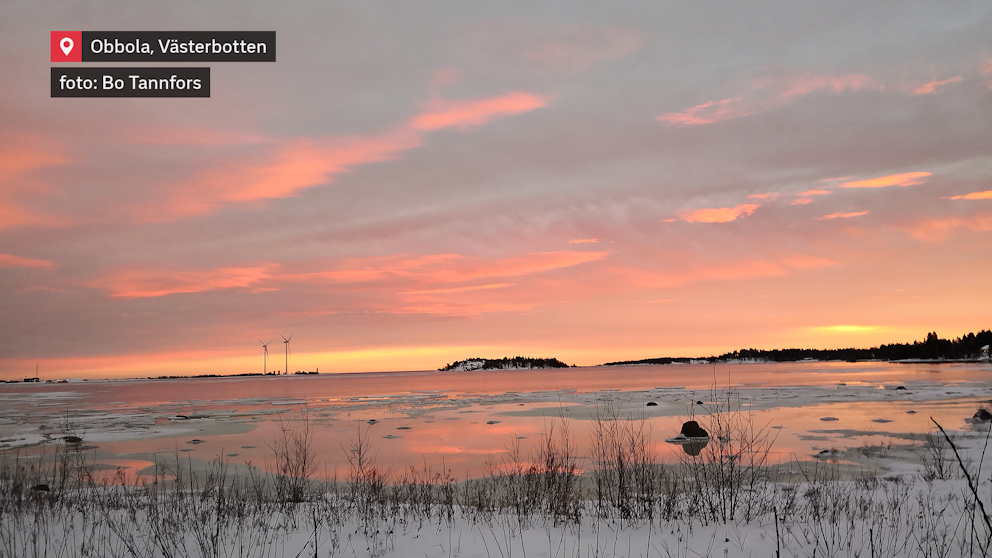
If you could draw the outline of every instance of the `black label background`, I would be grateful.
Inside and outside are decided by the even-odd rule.
[[[276,62],[276,31],[126,31],[82,31],[82,62],[139,62],[143,63],[166,62]],[[242,41],[249,43],[265,42],[267,46],[267,52],[263,54],[208,53],[196,54],[177,54],[161,53],[158,40],[164,41],[171,38],[186,43],[191,40],[198,43],[208,43],[213,39],[220,43]],[[134,44],[135,40],[145,43],[149,43],[154,54],[150,56],[146,54],[136,53],[92,53],[90,46],[94,39],[108,39],[112,45],[115,40],[125,44]]]
[[[202,97],[210,97],[210,68],[198,67],[83,67],[51,67],[51,97]],[[142,90],[132,88],[131,75],[137,75],[145,79],[168,79],[174,74],[179,79],[201,79],[201,89]],[[78,77],[97,80],[97,88],[92,90],[80,89],[61,89],[61,78],[64,74],[67,80],[74,80]],[[124,80],[124,89],[103,89],[103,78],[106,74],[116,79]]]

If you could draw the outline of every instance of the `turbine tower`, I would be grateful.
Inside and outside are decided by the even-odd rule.
[[[285,347],[286,361],[284,372],[284,375],[288,374],[288,354],[290,350],[289,344],[293,334],[292,334],[287,338],[281,335],[284,340]]]
[[[264,351],[263,356],[263,375],[267,374],[267,363],[268,353],[267,346],[272,340],[267,343],[263,342],[259,339]]]

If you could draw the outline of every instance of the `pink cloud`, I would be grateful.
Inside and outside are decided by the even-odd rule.
[[[60,145],[49,139],[32,137],[18,137],[10,139],[15,146],[7,150],[0,145],[0,212],[0,229],[22,226],[64,226],[68,220],[54,216],[40,214],[25,203],[24,197],[41,193],[49,193],[52,187],[36,177],[35,172],[47,168],[65,165],[72,162],[72,158],[65,154]]]
[[[0,253],[0,268],[37,268],[52,269],[55,267],[54,262],[46,260],[27,258],[9,254]]]
[[[418,304],[406,305],[390,311],[390,313],[403,314],[428,314],[448,316],[477,316],[484,313],[511,312],[530,312],[538,303],[469,303],[461,304],[445,302],[431,302]]]
[[[432,289],[413,291],[402,292],[396,294],[405,295],[447,294],[461,293],[482,290],[500,289],[517,285],[514,283],[497,283],[495,284],[490,284],[473,286],[437,289]]]
[[[807,73],[791,82],[786,89],[778,95],[783,99],[805,96],[816,91],[826,91],[837,93],[848,91],[855,91],[867,88],[881,88],[865,75],[861,74],[850,74],[839,76],[824,76]]]
[[[432,84],[439,87],[446,87],[455,83],[460,79],[460,70],[456,67],[449,67],[447,68],[440,69],[435,72],[432,80]]]
[[[817,220],[830,220],[840,218],[851,218],[865,215],[869,213],[866,209],[865,211],[855,212],[839,212],[823,216],[817,218]]]
[[[403,255],[345,260],[338,269],[312,273],[279,275],[277,279],[281,281],[300,282],[323,282],[350,283],[379,281],[391,278],[404,278],[429,283],[449,283],[499,277],[521,276],[574,266],[604,259],[610,252],[557,251],[533,253],[495,260],[488,260],[456,254],[439,254],[423,256],[411,256]]]
[[[111,275],[91,281],[89,286],[109,291],[112,297],[129,299],[157,297],[175,294],[204,292],[233,289],[248,289],[259,290],[256,284],[271,279],[275,263],[249,267],[222,267],[204,270],[188,270],[160,267],[136,267],[122,269]]]
[[[636,285],[648,288],[668,288],[703,281],[734,281],[783,276],[789,274],[793,270],[808,270],[836,265],[833,260],[798,254],[767,261],[750,259],[714,266],[699,266],[673,273],[659,273],[633,268],[612,268],[613,272],[623,276]]]
[[[410,121],[410,125],[416,130],[431,131],[451,127],[462,129],[472,126],[479,126],[499,117],[516,115],[547,106],[548,102],[545,98],[526,92],[515,92],[497,97],[468,101],[455,101],[435,99],[428,103],[428,109]]]
[[[932,93],[936,91],[942,91],[941,87],[948,84],[961,82],[964,79],[960,76],[956,76],[945,80],[937,81],[932,81],[920,86],[913,90],[913,95],[923,95]]]
[[[814,190],[808,190],[795,195],[800,197],[789,204],[791,205],[809,205],[814,200],[810,196],[830,195],[832,193],[828,190],[812,189]]]
[[[781,258],[778,261],[786,266],[791,268],[804,270],[821,268],[836,265],[834,261],[829,259],[801,254],[794,255]]]
[[[752,194],[747,197],[750,199],[757,199],[759,200],[774,199],[780,196],[782,194],[769,192],[769,193]]]
[[[902,187],[923,184],[926,178],[933,174],[929,172],[909,172],[884,176],[871,179],[845,182],[840,185],[841,188],[878,188],[892,186],[898,186]]]
[[[571,239],[567,242],[570,244],[597,243],[601,240],[597,238],[591,238],[587,239]]]
[[[643,42],[638,33],[627,29],[617,28],[607,28],[590,25],[573,25],[553,29],[542,29],[534,43],[525,47],[523,58],[539,67],[574,73],[585,71],[606,60],[622,57],[636,51]]]
[[[544,98],[527,92],[515,92],[500,96],[470,101],[450,101],[439,99],[430,102],[426,110],[388,133],[370,136],[357,135],[336,137],[283,139],[277,140],[202,131],[189,131],[190,145],[221,146],[234,142],[255,145],[248,155],[216,165],[197,174],[193,179],[174,187],[165,193],[163,199],[129,210],[145,222],[163,222],[182,216],[206,214],[225,204],[250,202],[291,197],[310,187],[334,183],[337,176],[350,172],[360,166],[394,159],[404,152],[422,146],[424,132],[450,127],[462,129],[472,126],[479,126],[501,117],[515,115],[546,106],[549,102]],[[181,142],[184,133],[181,129],[148,135],[148,140],[166,143]]]
[[[756,204],[744,204],[729,208],[719,208],[687,209],[679,212],[678,217],[682,220],[688,222],[715,223],[723,223],[733,221],[743,216],[750,216],[760,206]]]
[[[958,200],[971,200],[992,199],[992,190],[986,190],[988,191],[974,192],[962,195],[952,196],[945,199]]]
[[[965,217],[958,217],[926,219],[917,222],[908,228],[909,234],[915,238],[925,241],[932,242],[943,240],[956,230],[968,230],[974,232],[983,232],[992,231],[992,212]]]
[[[741,96],[714,101],[710,101],[690,108],[682,112],[670,112],[657,117],[657,120],[665,122],[672,126],[680,127],[685,126],[693,126],[711,124],[754,114],[756,111],[748,108],[743,105]]]
[[[818,91],[837,93],[867,89],[880,90],[884,88],[863,74],[850,74],[837,76],[819,75],[808,73],[795,78],[766,78],[753,81],[747,91],[742,94],[717,101],[712,100],[689,108],[681,112],[670,112],[656,118],[674,127],[705,125],[743,117],[787,105],[797,99]]]
[[[134,131],[127,136],[128,141],[154,145],[184,145],[207,146],[222,146],[269,143],[271,139],[259,134],[231,132],[206,128],[186,127],[159,127],[150,129],[144,128]]]

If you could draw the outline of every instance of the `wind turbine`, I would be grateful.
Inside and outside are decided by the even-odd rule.
[[[259,342],[262,344],[264,352],[263,357],[263,375],[267,374],[267,363],[268,353],[267,346],[272,340],[267,343],[263,342],[259,338]]]
[[[289,344],[293,334],[291,334],[289,338],[281,335],[284,340],[286,357],[286,367],[284,370],[284,375],[288,374],[288,354],[290,349]]]

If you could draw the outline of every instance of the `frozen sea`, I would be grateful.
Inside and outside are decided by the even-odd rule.
[[[647,422],[659,461],[676,461],[681,447],[663,442],[691,418],[705,425],[707,414],[725,409],[728,388],[733,394],[733,406],[774,437],[772,461],[823,458],[887,469],[912,461],[920,437],[932,429],[931,417],[953,431],[973,428],[967,419],[992,400],[992,365],[986,363],[801,362],[795,363],[659,365],[530,370],[451,372],[430,371],[152,380],[147,379],[0,385],[0,453],[25,457],[54,451],[63,435],[62,425],[69,420],[83,439],[82,446],[105,471],[123,470],[131,481],[151,474],[155,460],[180,458],[203,462],[222,457],[234,465],[249,463],[264,468],[273,462],[271,446],[281,428],[299,428],[308,417],[321,476],[332,477],[347,467],[347,452],[360,432],[370,437],[380,465],[395,471],[429,462],[461,479],[483,476],[488,462],[497,462],[509,446],[518,442],[524,455],[535,449],[551,425],[567,421],[581,469],[587,467],[593,419],[609,404],[627,418]]]

